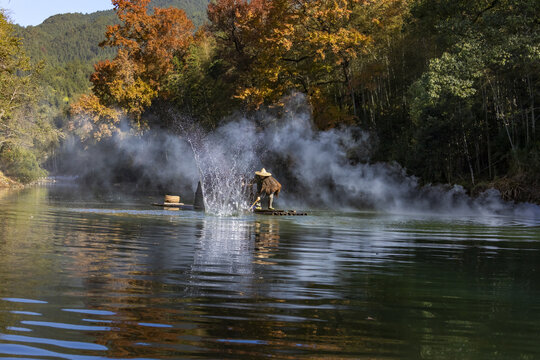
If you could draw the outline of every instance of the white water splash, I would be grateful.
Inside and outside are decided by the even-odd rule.
[[[191,145],[199,172],[204,198],[206,212],[217,216],[227,216],[239,214],[246,211],[250,207],[249,200],[249,192],[244,184],[251,180],[256,162],[256,156],[258,149],[257,136],[242,136],[242,134],[255,134],[254,125],[246,120],[230,123],[211,133],[206,133],[192,122],[188,123],[183,119],[178,122],[181,131]]]

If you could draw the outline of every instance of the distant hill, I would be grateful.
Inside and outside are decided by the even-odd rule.
[[[44,61],[43,80],[49,103],[53,108],[60,110],[63,106],[87,91],[90,86],[88,79],[93,70],[93,64],[101,60],[114,57],[116,50],[111,48],[101,48],[97,45],[103,40],[107,25],[111,25],[118,22],[116,15],[113,10],[95,12],[90,14],[72,13],[55,15],[48,18],[40,25],[24,27],[16,26],[18,34],[23,40],[27,55],[35,62]],[[202,24],[206,18],[206,11],[208,0],[152,0],[150,7],[175,7],[183,9],[197,27]]]

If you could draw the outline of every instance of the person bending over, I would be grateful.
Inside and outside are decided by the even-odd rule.
[[[270,210],[274,210],[273,205],[274,196],[278,197],[280,191],[282,187],[280,183],[276,179],[271,176],[272,174],[266,171],[264,167],[259,171],[255,171],[255,177],[253,182],[257,184],[257,194],[256,192],[257,200],[257,207],[260,208],[260,203],[261,199],[267,196],[269,197],[268,208]]]

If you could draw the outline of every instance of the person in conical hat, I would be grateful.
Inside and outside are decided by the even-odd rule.
[[[255,171],[255,178],[252,182],[257,184],[257,194],[256,192],[258,206],[260,206],[260,201],[262,197],[268,196],[269,198],[268,209],[273,210],[273,204],[274,196],[278,197],[280,191],[282,187],[280,183],[276,179],[271,176],[271,173],[267,172],[265,168],[263,168],[259,171]]]

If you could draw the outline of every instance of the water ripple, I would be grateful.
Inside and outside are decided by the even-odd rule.
[[[7,325],[6,330],[22,332],[32,332],[33,330],[26,328],[18,327],[8,326]]]
[[[50,357],[57,358],[73,360],[109,360],[110,358],[98,356],[91,356],[81,355],[67,354],[45,350],[40,348],[23,345],[13,344],[0,344],[0,354],[28,356]],[[137,358],[137,360],[155,360],[150,358]],[[120,360],[122,359],[115,358],[115,360]]]
[[[48,302],[44,301],[31,299],[17,298],[2,298],[0,299],[6,301],[11,302],[20,303],[39,304],[45,304]]]
[[[97,315],[102,315],[107,316],[113,315],[117,314],[114,312],[103,310],[99,310],[81,309],[62,309],[62,311],[69,312],[86,314]]]
[[[18,311],[12,310],[14,311],[9,311],[13,314],[27,315],[32,316],[42,316],[42,314],[41,313],[26,311]]]
[[[21,321],[22,324],[27,325],[32,325],[36,326],[49,327],[61,329],[77,330],[86,331],[109,331],[113,328],[110,327],[100,326],[78,325],[61,323],[54,322],[36,321]]]
[[[31,337],[27,336],[16,335],[0,334],[0,340],[16,342],[32,343],[41,344],[47,344],[56,346],[64,348],[84,350],[95,350],[104,351],[108,349],[108,348],[102,345],[84,342],[57,340],[52,339]]]

